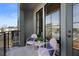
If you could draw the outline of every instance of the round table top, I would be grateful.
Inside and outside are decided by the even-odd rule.
[[[35,46],[41,46],[45,44],[45,42],[35,42]]]

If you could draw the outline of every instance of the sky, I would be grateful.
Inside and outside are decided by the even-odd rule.
[[[17,4],[15,3],[0,3],[0,27],[5,26],[17,26]]]
[[[18,19],[17,15],[18,11],[17,12],[18,7],[16,3],[0,3],[0,27],[5,26],[17,26],[17,17]],[[74,18],[73,16],[73,22],[77,22],[79,22],[78,18],[79,20],[79,6],[78,8],[79,4],[76,4],[73,8],[73,14]],[[52,18],[54,14],[55,20],[53,18],[53,24],[58,24],[59,22],[59,18],[58,20],[59,16],[58,13],[54,13],[53,15],[52,13]],[[50,23],[50,16],[48,16],[47,24],[48,23]],[[78,24],[75,23],[74,26],[75,27],[79,27],[79,24],[77,23]],[[57,18],[57,19],[56,20],[56,18]]]

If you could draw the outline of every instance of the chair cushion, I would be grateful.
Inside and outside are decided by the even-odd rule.
[[[52,50],[48,50],[50,55],[51,56],[52,56],[54,51],[52,45],[51,47],[50,43],[47,43],[47,47],[45,48],[50,49]]]
[[[47,48],[49,52],[50,56],[52,56],[54,51],[52,46],[51,46],[49,42],[43,46],[45,47],[43,48]]]
[[[28,42],[26,43],[31,45],[35,43],[32,41],[26,41]]]
[[[34,41],[36,39],[32,38],[29,38],[28,41]]]
[[[47,45],[46,48],[48,49],[52,49],[53,48],[50,44],[50,43],[45,44]]]

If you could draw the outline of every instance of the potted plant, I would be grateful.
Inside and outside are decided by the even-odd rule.
[[[38,35],[37,36],[37,40],[40,44],[41,40],[42,42],[43,40],[42,36]]]

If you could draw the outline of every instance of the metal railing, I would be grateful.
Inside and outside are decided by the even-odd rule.
[[[8,31],[6,32],[0,32],[0,56],[6,56],[6,53],[9,49],[10,48],[14,46],[14,44],[16,44],[18,42],[19,36],[19,31]],[[17,42],[13,42],[16,41],[17,41]]]

